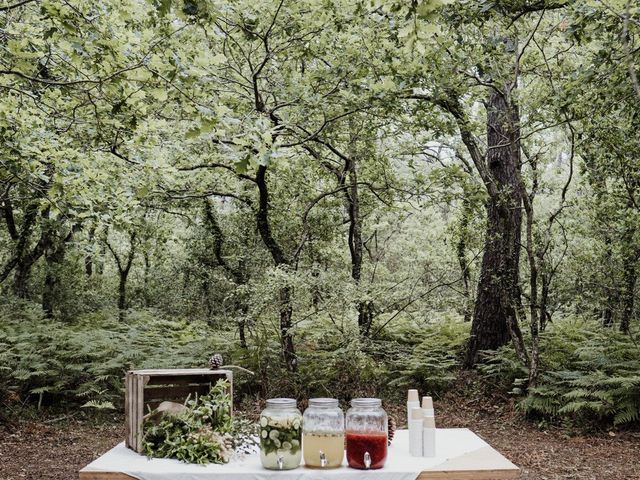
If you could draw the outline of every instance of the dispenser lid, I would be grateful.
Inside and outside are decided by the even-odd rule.
[[[332,398],[326,398],[313,398],[309,399],[309,407],[319,407],[330,408],[339,406],[339,400]]]
[[[377,398],[356,398],[351,400],[351,405],[354,407],[378,407],[382,405],[381,399]]]
[[[279,408],[283,409],[288,408],[296,408],[297,404],[296,400],[291,398],[273,398],[271,399],[267,399],[266,404],[268,408]]]

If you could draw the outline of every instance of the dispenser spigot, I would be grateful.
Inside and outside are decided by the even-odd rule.
[[[320,465],[321,468],[325,468],[327,465],[327,459],[325,454],[323,451],[319,451]]]

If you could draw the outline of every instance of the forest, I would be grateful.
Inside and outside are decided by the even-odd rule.
[[[23,423],[68,417],[112,422],[123,410],[123,373],[134,368],[205,367],[213,352],[242,369],[235,374],[236,403],[247,408],[270,396],[333,396],[344,402],[357,395],[378,396],[401,405],[408,387],[432,392],[437,404],[481,397],[527,428],[629,437],[637,453],[640,410],[639,282],[640,262],[640,4],[633,0],[6,0],[0,2],[0,424],[19,431]]]

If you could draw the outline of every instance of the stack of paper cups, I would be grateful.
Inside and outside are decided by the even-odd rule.
[[[435,419],[432,415],[423,419],[423,457],[435,457],[436,455],[435,434],[436,430],[435,425]]]
[[[411,420],[412,408],[420,408],[420,404],[418,390],[414,389],[408,390],[407,405],[407,426]]]
[[[423,396],[422,399],[422,408],[424,416],[425,417],[435,417],[435,415],[432,397],[428,396]]]
[[[411,415],[408,422],[409,438],[409,448],[411,456],[419,457],[423,456],[423,431],[424,427],[423,420],[423,411],[420,407],[411,409]]]

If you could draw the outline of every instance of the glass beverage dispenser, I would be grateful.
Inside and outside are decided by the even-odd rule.
[[[327,398],[314,398],[309,400],[309,407],[305,410],[303,418],[303,455],[306,466],[314,468],[336,468],[341,466],[344,456],[344,416],[337,399]]]
[[[276,398],[267,400],[266,407],[262,412],[260,418],[260,447],[261,461],[264,468],[275,470],[288,470],[296,468],[300,465],[301,457],[302,416],[296,405],[296,400],[289,398]]]
[[[346,453],[349,466],[358,469],[378,469],[384,466],[387,455],[388,431],[388,418],[386,413],[382,408],[380,399],[374,398],[358,398],[351,401],[351,406],[346,415]]]

